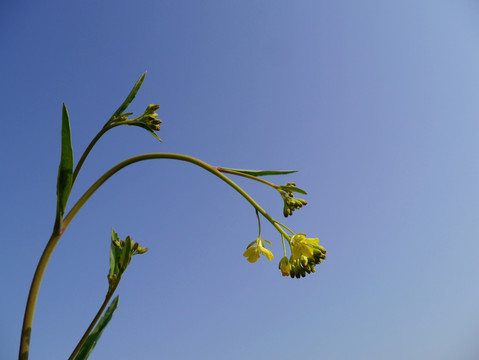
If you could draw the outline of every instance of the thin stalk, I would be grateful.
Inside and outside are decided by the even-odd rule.
[[[183,161],[192,163],[204,169],[218,177],[237,191],[275,227],[280,233],[289,238],[289,236],[263,208],[258,204],[240,187],[230,179],[224,175],[215,167],[195,158],[186,155],[171,153],[151,153],[149,154],[144,154],[132,157],[121,162],[110,169],[93,184],[84,194],[71,209],[69,213],[65,217],[63,221],[61,230],[64,231],[77,213],[85,203],[102,184],[117,172],[125,167],[137,162],[155,159],[169,159]]]
[[[127,166],[140,161],[155,159],[169,159],[183,161],[192,163],[206,170],[215,175],[232,187],[238,192],[258,211],[283,235],[289,240],[289,236],[285,232],[267,212],[263,209],[240,187],[230,179],[221,173],[217,168],[206,163],[198,159],[185,155],[169,153],[150,153],[136,156],[123,161],[113,167],[102,176],[88,189],[71,209],[69,213],[64,217],[60,230],[53,233],[40,259],[32,281],[27,301],[21,336],[19,356],[19,360],[27,360],[29,353],[29,346],[35,308],[42,279],[49,260],[55,248],[64,232],[77,213],[98,188],[107,180],[117,172]]]
[[[255,211],[257,218],[258,222],[259,232],[258,238],[261,238],[261,224],[259,215],[258,210]]]
[[[216,167],[217,170],[223,173],[226,173],[238,176],[246,177],[246,178],[260,182],[272,187],[277,190],[279,191],[278,188],[278,186],[261,178],[257,177],[247,174],[235,171],[229,169],[225,169],[220,167]]]
[[[290,232],[294,235],[295,233],[285,225],[278,221],[275,222]]]
[[[110,289],[106,295],[103,303],[92,321],[89,326],[73,351],[68,360],[73,360],[76,356],[87,339],[93,329],[100,318],[105,309],[114,293],[119,284],[121,277],[117,279],[117,280],[115,285]]]
[[[96,143],[101,137],[103,135],[109,130],[117,126],[122,125],[122,123],[108,124],[108,122],[92,140],[85,150],[75,168],[72,177],[72,187],[80,170],[84,162],[92,149]]]

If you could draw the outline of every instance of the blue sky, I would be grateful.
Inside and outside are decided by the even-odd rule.
[[[31,359],[62,359],[68,356],[101,303],[107,283],[109,237],[111,226],[124,238],[129,235],[150,249],[146,255],[134,258],[119,288],[120,306],[90,359],[302,359],[475,359],[479,356],[478,263],[479,241],[479,145],[479,7],[473,1],[303,1],[294,3],[285,1],[134,1],[42,1],[3,1],[0,11],[0,93],[3,129],[0,133],[3,256],[0,265],[1,294],[0,358],[16,358],[23,313],[31,277],[53,227],[60,144],[61,104],[65,101],[70,114],[75,160],[119,105],[142,72],[148,71],[144,84],[130,110],[140,114],[149,103],[160,103],[161,144],[139,128],[119,127],[102,138],[86,162],[70,197],[70,205],[104,172],[126,157],[149,152],[175,152],[194,156],[217,166],[258,169],[298,169],[299,173],[269,180],[282,184],[293,181],[308,191],[308,205],[284,221],[294,230],[318,238],[329,254],[316,273],[299,280],[281,277],[277,264],[282,255],[279,233],[263,221],[263,237],[273,242],[274,260],[249,264],[241,254],[258,233],[254,211],[244,199],[216,178],[193,165],[166,160],[137,164],[115,175],[91,198],[66,231],[50,262],[39,295],[31,343]],[[235,178],[273,217],[282,220],[282,199],[268,187]]]

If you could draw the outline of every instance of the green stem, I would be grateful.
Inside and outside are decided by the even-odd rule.
[[[282,244],[283,248],[284,256],[287,256],[285,244],[284,238],[282,235]]]
[[[247,174],[219,167],[216,167],[217,170],[223,173],[226,173],[238,176],[246,177],[246,178],[260,182],[272,187],[277,190],[278,190],[278,186],[261,178],[257,177]]]
[[[258,238],[261,238],[261,224],[259,215],[258,210],[255,211],[257,218],[258,222],[259,232]]]
[[[284,236],[289,239],[288,235],[265,210],[260,207],[245,191],[230,179],[224,175],[216,168],[198,159],[186,155],[167,153],[154,153],[140,155],[127,159],[111,168],[92,185],[77,202],[63,220],[62,225],[59,231],[53,233],[40,259],[32,281],[27,301],[22,330],[19,355],[20,360],[28,360],[30,337],[37,298],[43,276],[49,260],[62,235],[74,217],[85,203],[102,184],[117,172],[123,168],[134,163],[146,160],[157,159],[170,159],[183,161],[192,163],[206,170],[220,178],[242,195],[258,211]],[[80,162],[77,167],[81,165]]]
[[[50,238],[43,252],[36,269],[31,285],[27,301],[22,330],[21,337],[19,357],[19,360],[27,360],[29,355],[29,345],[35,307],[43,275],[50,258],[56,245],[61,237],[61,233],[54,233]]]
[[[70,356],[67,360],[73,360],[76,356],[85,342],[98,321],[109,302],[119,284],[121,277],[117,279],[117,280],[114,286],[110,289],[106,295],[103,303],[92,321],[87,329]]]
[[[84,194],[65,217],[63,221],[61,230],[64,231],[77,213],[85,203],[102,184],[118,171],[125,167],[137,162],[155,159],[169,159],[183,161],[192,163],[206,170],[220,178],[238,192],[256,209],[282,234],[288,238],[289,237],[270,215],[263,209],[240,187],[230,179],[224,175],[215,167],[195,158],[185,155],[170,153],[152,153],[135,156],[125,160],[116,165],[109,170],[94,183]]]
[[[278,221],[275,222],[290,232],[294,235],[295,233],[285,225]]]
[[[96,143],[101,137],[103,135],[109,130],[117,126],[122,125],[122,123],[118,123],[110,124],[107,123],[93,139],[85,150],[75,168],[73,173],[72,182],[72,187],[80,170],[84,162],[92,149]]]

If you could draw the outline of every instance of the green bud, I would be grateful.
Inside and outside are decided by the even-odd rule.
[[[301,254],[300,261],[301,264],[304,268],[308,263],[308,258],[306,256],[302,255]]]
[[[152,114],[153,113],[160,108],[160,105],[154,104],[150,104],[150,106],[149,104],[144,112],[144,115]]]
[[[148,250],[148,248],[146,248],[139,246],[137,250],[137,254],[143,254],[147,252]]]

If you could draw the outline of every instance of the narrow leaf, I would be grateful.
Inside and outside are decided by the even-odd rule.
[[[72,185],[73,159],[73,153],[71,139],[70,125],[68,112],[65,104],[63,104],[62,113],[61,145],[61,156],[57,181],[57,218],[61,220],[63,217],[64,212],[71,189]]]
[[[307,195],[307,192],[297,187],[291,186],[280,186],[281,189],[292,192],[296,192],[302,194]]]
[[[279,171],[269,170],[251,170],[241,169],[223,168],[223,169],[240,173],[258,177],[260,176],[277,175],[282,175],[297,172],[297,170],[283,170]]]
[[[110,304],[104,314],[83,345],[74,360],[86,360],[96,345],[103,331],[110,321],[113,315],[118,306],[119,296],[117,295]]]
[[[118,235],[114,230],[112,227],[111,241],[110,254],[110,266],[109,275],[117,275],[119,274],[119,270],[118,261],[121,251],[118,247],[114,245],[113,241],[119,241],[119,239]]]
[[[143,82],[146,75],[146,72],[144,72],[137,81],[127,97],[121,105],[116,111],[112,117],[113,118],[118,116],[125,111],[131,102],[132,102],[140,88]]]
[[[152,130],[146,125],[142,123],[137,123],[133,124],[130,125],[134,126],[137,126],[142,128],[146,130],[151,134],[158,140],[161,142],[162,142],[161,138]]]
[[[131,243],[129,238],[128,236],[125,240],[125,246],[121,249],[121,253],[119,262],[120,272],[121,273],[125,271],[131,259],[131,252],[130,254],[131,248]]]

